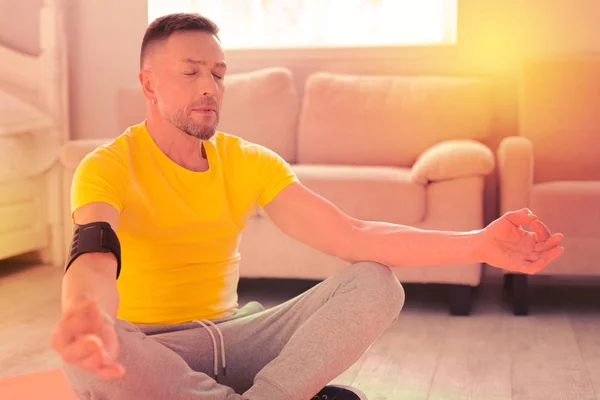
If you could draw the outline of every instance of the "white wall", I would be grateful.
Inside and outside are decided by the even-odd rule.
[[[39,11],[43,4],[43,0],[0,0],[0,44],[30,55],[38,55],[40,50],[39,35]]]
[[[147,8],[145,0],[129,0],[125,1],[115,0],[92,1],[68,0],[67,26],[69,51],[70,103],[71,137],[77,138],[117,137],[116,94],[120,88],[136,86],[137,81],[139,49],[144,31],[147,25]]]

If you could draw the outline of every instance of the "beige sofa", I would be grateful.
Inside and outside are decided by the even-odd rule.
[[[271,148],[291,163],[303,183],[339,206],[342,210],[358,218],[391,222],[429,229],[471,230],[483,227],[483,201],[484,179],[494,168],[495,158],[489,149],[480,142],[488,138],[491,117],[488,87],[485,82],[469,78],[352,76],[317,73],[310,75],[300,91],[295,87],[292,72],[283,68],[273,68],[229,76],[219,129]],[[252,278],[286,278],[323,279],[345,267],[345,262],[320,253],[285,236],[268,218],[262,209],[257,209],[249,221],[242,236],[240,276]],[[481,282],[482,264],[394,269],[401,282],[452,284],[451,309],[454,314],[468,314],[470,309],[472,288]],[[74,169],[82,157],[105,140],[71,142],[63,149],[62,160],[65,167],[64,190],[68,190]],[[121,93],[121,121],[123,128],[144,120],[145,104],[140,89]],[[70,240],[70,230],[66,230],[65,240]]]
[[[524,65],[521,76],[519,108],[519,136],[504,138],[498,149],[498,164],[501,212],[522,207],[529,207],[554,230],[564,233],[564,254],[541,271],[538,275],[571,276],[600,276],[600,169],[600,114],[597,107],[600,102],[600,57],[562,57],[532,60]],[[513,312],[519,315],[528,314],[527,289],[527,276],[506,274],[506,283],[512,286]]]

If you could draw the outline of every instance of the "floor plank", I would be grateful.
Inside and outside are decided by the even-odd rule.
[[[586,314],[582,315],[573,315],[569,317],[579,346],[579,350],[595,393],[596,397],[600,399],[600,320],[597,314]]]
[[[512,354],[513,360],[512,369],[513,400],[596,400],[596,396],[580,353],[573,354],[561,353],[550,353],[530,351]]]
[[[60,360],[49,344],[51,332],[54,325],[60,316],[60,281],[62,274],[60,268],[48,266],[33,266],[17,264],[8,266],[3,262],[0,267],[0,377],[10,376],[38,371],[44,369],[57,368],[60,364]]]
[[[510,378],[511,370],[510,343],[509,339],[510,335],[509,323],[512,317],[506,313],[500,313],[494,304],[485,306],[485,314],[481,308],[476,316],[450,318],[446,325],[444,344],[438,365],[434,375],[429,399],[434,400],[456,399],[467,400],[511,400],[511,383]]]
[[[367,393],[370,400],[402,399],[411,400],[426,400],[431,386],[431,379],[439,357],[438,352],[410,351],[405,352],[397,351],[378,354],[372,353],[364,360],[352,385]]]
[[[426,400],[430,389],[431,380],[438,361],[440,351],[443,344],[443,334],[448,317],[447,315],[426,314],[422,315],[409,308],[402,314],[397,322],[374,343],[362,360],[355,377],[351,384],[369,394],[369,400],[397,399],[418,400]]]
[[[579,312],[579,305],[570,301],[573,292],[586,291],[592,289],[566,286],[541,286],[530,289],[533,300],[531,315],[523,318],[513,318],[511,324],[511,347],[513,400],[576,400],[593,400],[597,399],[588,369],[585,364],[570,316]],[[600,321],[600,314],[596,314],[595,319]]]
[[[433,380],[430,394],[428,399],[433,400],[511,400],[511,361],[510,354],[503,352],[496,353],[488,351],[484,352],[447,351],[440,358]]]

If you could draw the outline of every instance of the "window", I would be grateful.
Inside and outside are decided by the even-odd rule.
[[[148,0],[149,22],[164,14],[176,12],[197,12],[214,20],[221,29],[220,35],[224,48],[231,49],[360,47],[454,44],[456,34],[456,0]]]

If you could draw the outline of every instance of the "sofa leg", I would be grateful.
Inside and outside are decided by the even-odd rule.
[[[513,286],[513,282],[514,274],[508,273],[507,273],[503,275],[503,290],[507,292],[512,292]]]
[[[460,316],[467,316],[471,313],[473,296],[474,288],[469,285],[450,285],[449,291],[450,311],[451,315]]]
[[[523,274],[513,274],[511,279],[512,283],[511,288],[513,314],[519,316],[528,315],[528,284],[527,275]]]

